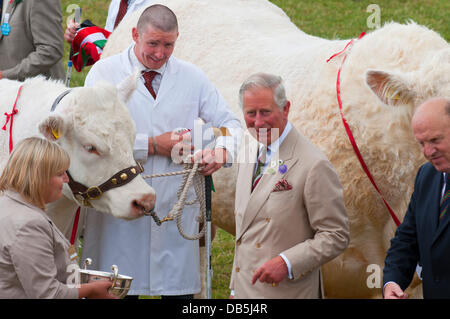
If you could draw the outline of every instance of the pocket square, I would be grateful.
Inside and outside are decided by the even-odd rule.
[[[289,190],[293,188],[292,187],[288,182],[285,178],[282,179],[276,183],[274,188],[273,188],[272,192],[276,192]]]

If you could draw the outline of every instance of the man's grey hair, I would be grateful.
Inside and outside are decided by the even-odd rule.
[[[178,25],[177,18],[173,11],[167,7],[159,4],[155,4],[148,7],[143,11],[138,21],[137,25],[137,29],[140,34],[146,31],[147,27],[151,26],[161,31],[166,32],[178,31]]]
[[[287,100],[282,78],[276,75],[264,73],[257,73],[250,76],[241,86],[239,92],[239,100],[241,108],[243,108],[243,97],[245,92],[250,89],[255,88],[268,88],[273,91],[274,101],[277,106],[281,109],[283,109],[287,102]]]

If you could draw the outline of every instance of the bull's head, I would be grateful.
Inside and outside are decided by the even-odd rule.
[[[39,124],[39,131],[48,139],[56,141],[69,153],[71,161],[69,171],[72,178],[80,185],[86,185],[85,194],[78,196],[73,194],[83,192],[82,188],[74,189],[65,186],[63,192],[68,198],[73,198],[81,204],[89,203],[96,209],[119,218],[131,219],[142,216],[143,210],[152,210],[155,203],[155,192],[139,175],[140,169],[133,157],[133,147],[136,131],[134,123],[123,101],[118,98],[118,91],[114,86],[103,83],[91,88],[83,87],[74,89],[60,101],[57,109]],[[110,186],[99,191],[98,187],[106,183]]]
[[[387,71],[377,70],[368,70],[366,73],[366,82],[369,87],[384,104],[392,106],[409,105],[412,109],[426,100],[431,97],[450,97],[450,49],[446,48],[432,53],[432,56],[425,60],[421,67],[411,72],[403,73],[399,72],[395,73]]]

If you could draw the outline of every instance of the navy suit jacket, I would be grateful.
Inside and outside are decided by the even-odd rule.
[[[439,221],[439,209],[443,183],[442,178],[442,173],[436,170],[430,162],[420,168],[416,177],[414,189],[404,220],[397,230],[395,236],[391,241],[391,246],[387,253],[383,277],[383,283],[394,280],[403,290],[408,287],[412,279],[418,262],[422,265],[423,291],[424,298],[450,298],[450,230],[449,226],[450,218],[449,213]]]

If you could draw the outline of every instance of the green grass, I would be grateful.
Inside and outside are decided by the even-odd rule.
[[[450,1],[442,0],[416,0],[412,1],[368,0],[364,1],[348,0],[333,1],[293,0],[272,0],[271,2],[282,8],[296,25],[306,33],[330,39],[344,39],[356,37],[363,31],[368,31],[366,20],[373,12],[365,12],[369,4],[377,4],[380,8],[381,26],[386,22],[393,21],[404,23],[411,19],[418,23],[426,26],[438,32],[448,41],[450,38],[450,29],[448,21],[448,14],[450,11]]]
[[[450,1],[446,0],[405,1],[401,0],[370,0],[366,1],[348,0],[335,1],[291,0],[272,0],[271,2],[282,8],[296,25],[306,33],[325,38],[334,39],[344,39],[356,37],[363,31],[369,31],[366,22],[371,13],[366,12],[367,6],[372,3],[378,4],[380,8],[381,25],[387,22],[392,21],[404,23],[411,19],[420,24],[425,25],[438,32],[449,42],[450,36],[450,29],[447,16],[450,11]],[[214,273],[212,284],[212,298],[229,298],[229,281],[232,267],[234,250],[234,237],[219,229],[212,246],[212,265]],[[74,12],[67,12],[68,6],[72,4],[76,4],[83,8],[83,20],[88,19],[100,26],[104,26],[110,0],[61,0],[64,17],[63,21],[64,29],[68,16]],[[79,73],[73,70],[72,75],[71,86],[82,86],[89,67]],[[64,60],[67,64],[70,45],[66,44]]]
[[[220,229],[217,230],[216,236],[213,242],[211,251],[212,259],[211,263],[213,271],[212,286],[212,298],[227,299],[230,293],[228,286],[229,287],[234,255],[234,236]]]

